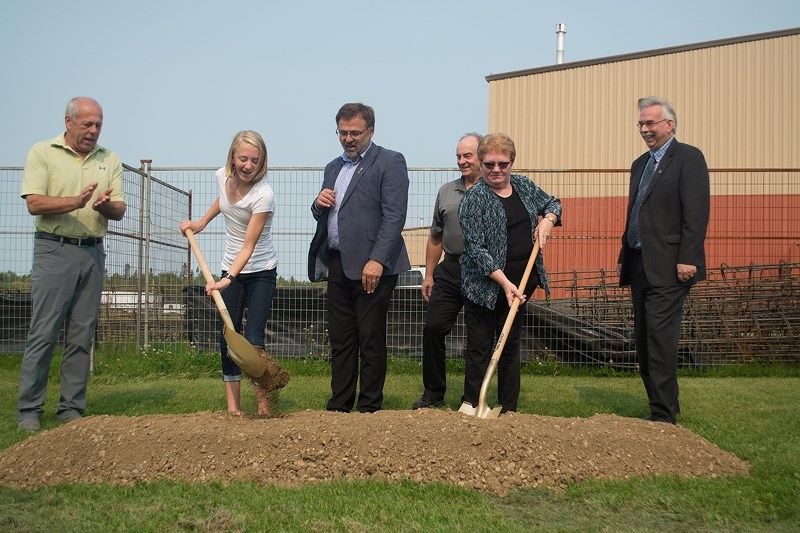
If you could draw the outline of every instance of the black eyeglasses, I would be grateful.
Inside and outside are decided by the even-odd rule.
[[[358,131],[348,131],[336,129],[336,134],[342,138],[350,137],[354,138],[358,137],[366,132],[370,128],[365,128],[364,130]]]
[[[644,122],[640,122],[642,121],[636,123],[637,128],[640,129],[644,126],[647,126],[648,129],[652,129],[655,125],[668,120],[670,119],[663,119],[658,121],[649,120]]]
[[[492,162],[486,161],[482,163],[486,169],[492,171],[495,167],[499,167],[500,170],[505,170],[511,165],[511,161],[497,162]]]

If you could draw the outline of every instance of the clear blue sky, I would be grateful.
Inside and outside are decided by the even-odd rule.
[[[209,1],[205,0],[0,0],[0,97],[6,102],[0,138],[0,166],[22,166],[29,146],[63,131],[63,110],[70,96],[90,95],[104,106],[105,122],[100,143],[116,151],[126,163],[137,166],[140,159],[152,158],[155,166],[222,166],[233,134],[242,129],[256,129],[267,139],[271,166],[321,166],[340,153],[333,117],[341,103],[358,100],[373,106],[377,115],[375,142],[405,153],[409,166],[453,166],[455,141],[466,131],[487,129],[488,74],[550,65],[555,62],[555,23],[567,23],[565,62],[569,62],[800,26],[799,0],[672,0],[660,3],[635,1],[433,0],[366,1],[272,0]]]

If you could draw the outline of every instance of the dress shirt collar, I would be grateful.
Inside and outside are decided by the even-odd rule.
[[[651,156],[658,162],[662,159],[664,155],[674,139],[674,135],[665,143],[660,147],[654,151],[650,151]]]

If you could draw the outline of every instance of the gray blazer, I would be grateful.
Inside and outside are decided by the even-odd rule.
[[[409,181],[406,163],[403,154],[372,144],[357,168],[346,192],[337,191],[337,202],[341,202],[339,210],[339,230],[341,259],[344,272],[348,279],[361,280],[364,265],[373,258],[384,266],[383,275],[393,275],[409,269],[410,263],[402,233],[406,221]],[[327,243],[327,235],[329,209],[320,209],[312,202],[312,214],[317,222],[316,231],[310,245],[308,260],[308,276],[311,281],[327,280],[329,251]],[[343,164],[341,157],[337,157],[326,166],[321,189],[333,188]]]
[[[707,278],[704,245],[710,213],[710,182],[708,168],[702,152],[691,145],[680,143],[674,139],[658,166],[647,192],[639,214],[642,258],[648,280],[652,286],[692,285]],[[628,218],[638,190],[639,181],[650,156],[648,151],[632,163],[628,209]],[[678,281],[676,267],[677,263],[695,265],[697,269],[696,276],[685,282]],[[625,236],[628,225],[628,219],[621,239],[622,245],[618,262],[624,265],[627,246]],[[620,285],[629,285],[631,281],[623,267]]]

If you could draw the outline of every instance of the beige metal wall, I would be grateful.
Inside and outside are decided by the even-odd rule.
[[[677,139],[702,148],[710,168],[800,168],[800,35],[795,34],[610,62],[520,75],[496,76],[489,83],[489,132],[507,132],[515,141],[518,153],[515,167],[519,169],[576,168],[628,168],[633,159],[646,150],[635,126],[638,119],[637,101],[641,96],[656,95],[672,101],[678,116]],[[724,191],[723,182],[731,182],[723,175],[715,186],[714,194],[743,194],[762,191],[748,191],[747,186]],[[627,194],[627,189],[608,184],[608,190],[598,191],[596,181],[590,193],[614,196]],[[585,194],[570,186],[568,191],[558,191],[561,197]],[[781,186],[781,193],[800,194],[800,184],[794,183],[790,191]]]
[[[412,266],[425,266],[426,263],[425,258],[427,241],[430,234],[430,226],[406,228],[403,231],[403,236],[409,256],[409,259]]]

